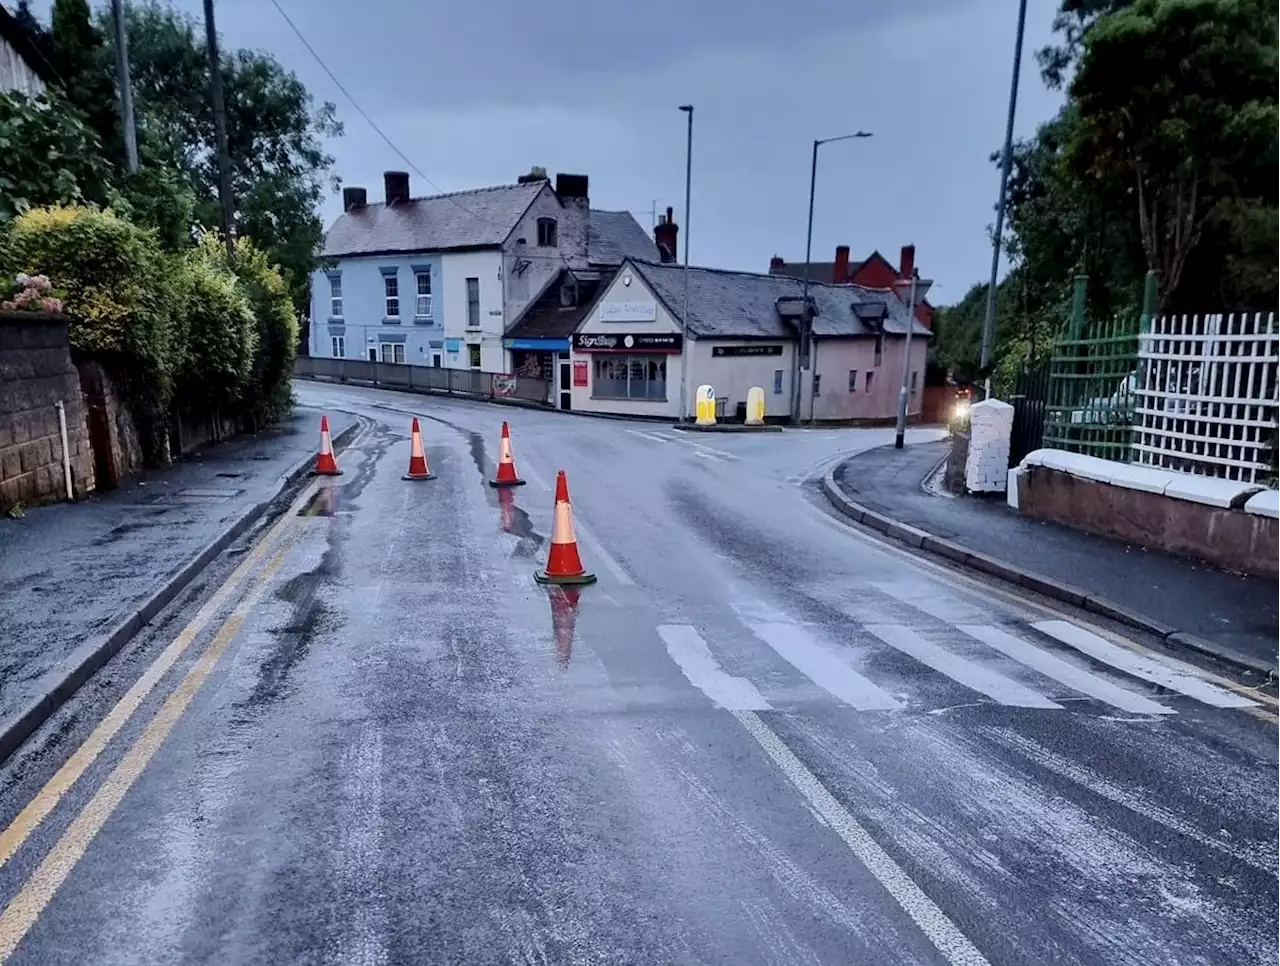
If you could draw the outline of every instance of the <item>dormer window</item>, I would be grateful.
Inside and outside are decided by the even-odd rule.
[[[561,307],[569,308],[577,306],[578,294],[577,280],[569,279],[562,284],[560,292],[560,301]]]
[[[543,218],[537,219],[537,243],[539,247],[557,247],[557,224],[554,218]]]

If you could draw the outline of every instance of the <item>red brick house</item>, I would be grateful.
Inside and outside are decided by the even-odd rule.
[[[837,245],[834,262],[813,262],[809,264],[809,281],[840,284],[850,283],[873,289],[893,289],[905,304],[909,298],[908,286],[898,284],[908,280],[914,275],[917,280],[916,297],[916,319],[931,330],[935,310],[926,297],[932,281],[921,278],[915,264],[915,246],[911,244],[902,246],[899,265],[895,266],[876,250],[864,260],[856,263],[849,260],[849,246]],[[800,278],[805,278],[805,263],[788,263],[775,255],[770,262],[769,274]]]

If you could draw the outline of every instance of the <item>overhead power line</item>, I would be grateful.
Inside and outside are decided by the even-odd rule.
[[[461,210],[474,217],[498,228],[503,227],[462,204],[445,191],[418,167],[391,139],[365,110],[327,64],[285,11],[278,0],[271,0],[272,4],[297,37],[327,75],[350,102],[355,109],[370,126],[405,164],[439,193]]]

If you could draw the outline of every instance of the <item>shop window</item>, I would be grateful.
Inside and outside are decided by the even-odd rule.
[[[666,356],[632,356],[597,356],[594,361],[593,397],[605,399],[626,399],[656,401],[665,401],[667,397],[666,384]]]

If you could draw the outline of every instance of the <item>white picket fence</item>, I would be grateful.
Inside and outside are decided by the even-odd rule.
[[[1280,360],[1280,340],[1274,312],[1160,317],[1153,320],[1149,331],[1140,334],[1136,387],[1134,450],[1136,461],[1147,465],[1252,483],[1269,475],[1280,407],[1277,367]]]

